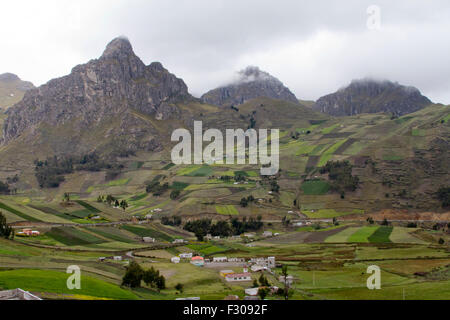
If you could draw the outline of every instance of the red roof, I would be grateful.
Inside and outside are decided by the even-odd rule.
[[[191,260],[204,260],[204,258],[200,256],[196,256],[191,258],[193,259]]]
[[[237,278],[242,277],[247,277],[251,276],[251,273],[235,273],[233,274],[227,274],[226,277],[230,277],[234,278],[239,277]]]

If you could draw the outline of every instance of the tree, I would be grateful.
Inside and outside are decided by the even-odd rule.
[[[139,264],[134,261],[132,261],[129,266],[128,266],[125,274],[122,280],[122,285],[132,287],[130,288],[140,287],[144,272],[142,268]]]
[[[165,277],[162,275],[161,275],[157,277],[156,282],[156,286],[158,289],[158,291],[162,290],[166,288],[165,283]]]
[[[287,265],[283,265],[282,268],[282,274],[284,278],[284,294],[285,300],[288,300],[289,298],[289,287],[290,285],[288,283],[288,269]]]
[[[159,271],[154,269],[152,266],[151,268],[143,272],[143,280],[146,285],[150,285],[150,286],[154,287],[156,282],[157,277],[159,277]]]
[[[440,201],[441,201],[442,205],[443,208],[450,207],[450,187],[440,187],[440,188],[437,193],[437,196]]]
[[[384,219],[381,223],[381,225],[386,226],[390,225],[389,224],[388,220],[385,218]]]
[[[248,202],[247,197],[246,199],[245,197],[241,199],[240,202],[241,207],[246,207],[248,206]]]
[[[112,195],[108,194],[106,198],[106,201],[108,205],[111,205],[115,200],[115,199]]]
[[[70,193],[66,192],[63,197],[64,201],[69,202],[70,202]]]
[[[125,211],[128,206],[128,204],[126,200],[122,200],[120,203],[120,207]]]
[[[264,300],[267,295],[268,295],[269,291],[269,289],[264,287],[265,288],[259,288],[258,290],[258,294],[261,300]]]
[[[258,281],[259,281],[260,286],[264,287],[269,286],[270,286],[270,284],[267,279],[264,275],[265,274],[261,274]]]
[[[6,239],[11,239],[11,241],[14,237],[14,231],[11,226],[8,225],[6,219],[6,217],[0,211],[0,237],[2,237]]]
[[[372,217],[368,217],[366,220],[369,224],[373,224],[374,222],[373,218]]]
[[[180,190],[174,190],[170,193],[170,197],[172,200],[176,200],[179,196],[181,192]]]
[[[253,287],[259,287],[258,281],[255,279],[253,281]]]
[[[178,283],[175,287],[175,289],[181,293],[183,293],[184,289],[184,285],[180,283]]]

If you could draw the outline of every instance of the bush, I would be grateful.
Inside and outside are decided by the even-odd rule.
[[[407,228],[417,228],[417,223],[411,222],[410,221],[407,225]]]

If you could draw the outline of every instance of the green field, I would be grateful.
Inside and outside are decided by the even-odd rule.
[[[329,191],[330,187],[328,182],[327,181],[319,180],[313,180],[309,181],[305,181],[301,186],[301,188],[306,195],[321,195],[325,194]]]
[[[64,272],[49,270],[23,269],[14,270],[0,271],[0,288],[9,289],[21,288],[28,291],[44,293],[69,294],[83,295],[90,297],[96,297],[110,299],[137,299],[137,296],[128,290],[123,289],[116,285],[88,276],[81,275],[81,290],[68,290],[66,282],[69,275]]]
[[[375,231],[380,227],[377,226],[368,226],[360,228],[358,230],[349,237],[347,241],[350,242],[356,242],[360,243],[369,242],[369,237],[372,236]]]
[[[235,206],[231,205],[217,205],[215,206],[217,214],[228,215],[238,215],[239,213]]]
[[[102,243],[107,241],[100,238],[94,236],[79,229],[71,227],[57,227],[53,228],[48,232],[44,235],[68,246],[85,245],[96,244]]]
[[[392,234],[393,227],[380,226],[372,235],[371,235],[367,238],[370,243],[382,243],[391,242],[390,238],[391,232]]]
[[[125,225],[121,227],[121,228],[134,234],[140,237],[152,237],[156,239],[170,242],[174,240],[174,238],[165,233],[152,229],[147,228],[128,225]]]

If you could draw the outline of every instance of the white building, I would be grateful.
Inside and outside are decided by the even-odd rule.
[[[191,259],[193,257],[193,253],[180,253],[179,256],[180,258],[185,259]]]
[[[251,275],[250,273],[235,273],[233,274],[229,274],[225,276],[226,281],[231,282],[250,281],[252,280]]]
[[[227,262],[228,258],[227,260],[227,257],[213,257],[213,262]]]
[[[264,237],[272,237],[273,235],[274,234],[270,231],[264,231],[262,235]]]
[[[186,241],[183,239],[176,239],[171,243],[176,244],[183,243]]]
[[[293,285],[292,284],[294,279],[293,276],[289,275],[286,278],[286,284],[289,286]],[[283,276],[279,276],[279,281],[283,283],[285,283],[285,277]]]
[[[114,256],[113,259],[114,260],[118,261],[122,261],[122,256]]]
[[[255,287],[257,288],[249,288],[245,289],[245,294],[249,296],[257,296],[258,294],[258,292],[259,288]]]
[[[269,257],[265,258],[253,258],[248,261],[252,264],[268,268],[274,268],[276,264],[275,257]]]
[[[178,257],[172,257],[171,260],[172,263],[176,263],[175,264],[180,262],[180,258]]]
[[[155,242],[155,238],[149,237],[143,237],[143,241],[146,243],[153,243]]]

